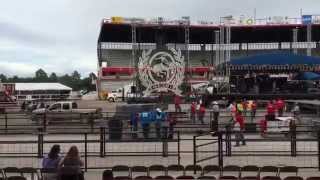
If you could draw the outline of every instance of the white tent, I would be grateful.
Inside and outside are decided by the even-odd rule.
[[[48,90],[67,90],[71,91],[73,89],[71,88],[66,86],[59,83],[15,83],[15,90],[18,91],[32,91],[43,90],[41,91]]]

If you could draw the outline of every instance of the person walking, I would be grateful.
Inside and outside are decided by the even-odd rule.
[[[297,122],[301,123],[299,122],[301,121],[300,116],[300,108],[298,103],[295,103],[295,105],[292,111],[293,113],[294,118],[298,121]]]
[[[218,124],[219,114],[220,110],[219,105],[217,101],[215,101],[211,104],[214,104],[212,105],[213,117],[213,122],[210,124],[212,125],[211,128],[212,131],[217,131],[218,129]]]
[[[235,133],[236,145],[234,146],[238,146],[240,145],[240,141],[242,141],[242,145],[246,145],[245,139],[244,137],[244,133],[243,135],[245,127],[244,124],[244,119],[241,113],[242,112],[238,112],[237,111],[235,120],[234,125],[234,129],[233,129]]]
[[[251,121],[253,122],[254,117],[255,119],[257,107],[257,102],[254,100],[253,99],[251,106]]]
[[[168,139],[173,139],[174,135],[174,126],[175,126],[177,121],[176,114],[177,113],[170,113],[169,112],[167,121],[169,121],[169,126]]]
[[[267,106],[267,117],[269,117],[265,120],[269,121],[273,121],[275,118],[275,107],[272,101],[270,101]]]
[[[193,101],[191,104],[190,109],[190,118],[193,124],[194,122],[195,124],[196,118],[197,105],[196,102]]]
[[[175,108],[175,112],[181,112],[181,97],[179,95],[175,95],[174,100]]]
[[[278,112],[278,116],[281,117],[283,116],[283,112],[285,107],[285,105],[284,101],[280,98],[279,98],[276,103],[277,108]]]
[[[199,121],[202,123],[200,124],[204,124],[204,118],[206,110],[204,105],[202,104],[200,104],[199,113],[198,111],[199,115],[198,113]]]

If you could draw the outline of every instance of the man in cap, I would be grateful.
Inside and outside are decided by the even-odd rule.
[[[220,111],[219,109],[219,105],[217,101],[213,101],[212,106],[213,116],[213,120],[211,130],[216,131],[218,130],[218,125],[219,111]]]

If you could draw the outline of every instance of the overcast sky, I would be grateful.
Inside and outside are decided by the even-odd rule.
[[[59,74],[66,73],[70,73],[74,70],[80,71],[83,76],[91,72],[96,72],[97,57],[96,52],[97,39],[99,31],[101,19],[104,17],[119,16],[132,17],[153,17],[178,18],[182,16],[190,16],[192,20],[209,20],[216,19],[220,16],[232,15],[237,16],[241,15],[252,16],[256,7],[257,17],[280,16],[299,17],[301,7],[304,14],[320,14],[320,0],[1,0],[0,11],[0,72],[9,75],[32,76],[35,71],[40,68],[44,69],[47,73],[56,72]]]

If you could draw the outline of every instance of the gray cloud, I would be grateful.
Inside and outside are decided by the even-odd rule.
[[[190,16],[192,20],[214,20],[219,18],[219,16],[232,15],[238,16],[241,15],[253,16],[254,9],[256,9],[258,17],[264,17],[278,15],[299,17],[301,7],[304,14],[319,14],[320,0],[270,0],[266,1],[260,0],[51,0],[47,1],[39,0],[31,0],[25,1],[17,0],[3,1],[0,7],[0,63],[3,70],[4,66],[13,68],[10,62],[19,63],[23,68],[19,68],[19,71],[10,71],[10,74],[14,73],[21,74],[30,74],[29,69],[41,67],[62,72],[69,73],[74,69],[79,68],[84,74],[91,71],[96,72],[96,44],[101,21],[103,17],[117,16],[134,17],[155,17],[178,18],[182,16]]]

